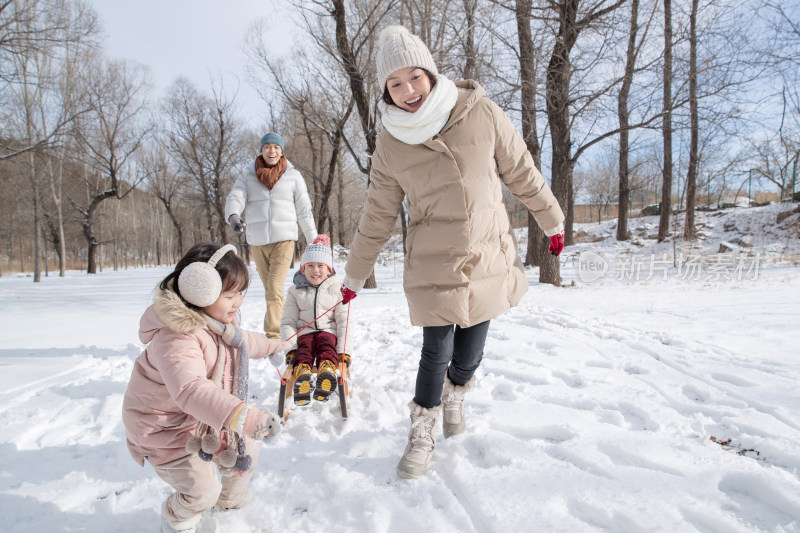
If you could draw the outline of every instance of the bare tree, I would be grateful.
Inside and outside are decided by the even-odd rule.
[[[235,171],[246,159],[246,141],[242,127],[234,113],[235,95],[227,95],[222,87],[214,87],[212,97],[201,94],[194,83],[185,78],[179,78],[172,84],[161,109],[169,119],[165,126],[165,137],[170,154],[178,163],[180,172],[191,178],[193,186],[193,198],[201,209],[209,239],[229,241],[228,227],[224,217],[224,203]]]
[[[628,100],[634,74],[636,58],[636,44],[638,29],[638,20],[639,0],[631,0],[630,9],[631,13],[630,17],[629,34],[626,52],[625,69],[620,90],[618,96],[618,103],[617,107],[620,130],[619,139],[618,178],[618,207],[617,241],[628,240],[627,218],[628,204],[630,194],[628,161],[629,155],[629,132],[628,128],[629,120]]]
[[[532,4],[531,0],[516,0],[515,5],[515,15],[519,47],[518,57],[520,70],[521,92],[521,110],[522,136],[537,168],[541,169],[541,147],[538,137],[536,115],[537,78],[536,74],[537,66],[537,59],[531,29],[531,14]],[[548,239],[529,211],[527,217],[528,238],[525,265],[540,266],[547,246]]]
[[[372,2],[355,2],[349,3],[344,0],[315,0],[311,8],[296,4],[303,14],[307,29],[319,48],[336,59],[347,82],[360,122],[362,137],[366,152],[362,156],[344,136],[343,140],[362,173],[368,177],[371,169],[371,156],[375,149],[377,134],[377,117],[376,108],[379,95],[372,92],[368,71],[372,64],[376,33],[386,17],[396,4],[396,0],[380,0]],[[366,281],[365,288],[376,288],[373,272]],[[351,25],[356,30],[350,35]]]
[[[478,53],[476,48],[475,35],[477,23],[477,14],[478,0],[463,0],[463,8],[465,16],[466,30],[463,35],[463,45],[466,57],[465,64],[463,71],[463,78],[468,79],[473,79],[478,77],[477,57]]]
[[[78,138],[88,163],[86,170],[87,202],[82,204],[73,198],[72,203],[83,216],[83,233],[87,243],[87,274],[97,273],[96,253],[101,243],[98,239],[94,225],[97,210],[103,202],[111,198],[122,199],[132,192],[146,177],[141,168],[135,168],[133,157],[153,128],[153,123],[146,116],[149,88],[143,66],[125,62],[100,59],[89,74],[87,100],[92,110],[91,114],[84,117],[77,129]]]
[[[781,199],[790,197],[800,164],[800,124],[790,124],[789,117],[792,111],[786,88],[784,94],[782,117],[778,131],[759,142],[751,141],[748,151],[756,155],[752,158],[754,165],[753,170],[759,178],[766,180],[779,188]]]
[[[570,103],[572,67],[570,53],[582,31],[623,4],[626,0],[616,0],[612,2],[600,0],[583,7],[580,0],[561,0],[549,2],[549,6],[554,13],[558,22],[557,35],[547,70],[547,112],[552,141],[552,190],[558,202],[567,215],[567,243],[571,242],[572,176],[576,158],[572,154]],[[540,281],[556,285],[561,284],[560,269],[557,257],[545,257],[540,268]]]
[[[630,0],[630,19],[625,59],[625,66],[619,93],[617,97],[617,112],[620,132],[619,137],[618,182],[619,186],[618,201],[619,208],[617,230],[617,240],[628,240],[628,215],[631,190],[630,176],[631,172],[629,163],[630,153],[630,121],[629,98],[635,74],[644,67],[638,67],[637,62],[647,37],[650,25],[656,12],[655,8],[651,10],[651,15],[640,40],[639,36],[639,0]]]
[[[177,239],[177,246],[176,255],[181,256],[184,250],[184,222],[179,213],[182,200],[188,188],[187,177],[179,172],[176,161],[169,156],[164,142],[150,144],[140,156],[141,164],[147,176],[147,189],[163,206],[176,233]]]
[[[85,11],[83,5],[67,3],[52,5],[46,2],[13,4],[25,15],[18,15],[0,25],[16,37],[1,39],[4,50],[10,52],[14,71],[7,80],[13,108],[17,113],[12,120],[17,126],[17,147],[0,158],[7,159],[24,154],[26,158],[26,174],[30,183],[33,218],[34,263],[33,282],[39,282],[41,278],[43,199],[46,189],[43,177],[49,176],[53,186],[52,166],[46,164],[43,149],[63,137],[65,129],[87,109],[76,104],[74,86],[76,63],[84,46],[89,46],[95,29],[93,12]],[[55,188],[51,188],[59,213],[61,208],[60,198]],[[5,14],[9,8],[5,3],[0,14]]]
[[[663,87],[662,119],[663,161],[661,191],[661,204],[657,242],[663,242],[669,234],[673,164],[672,159],[672,86],[673,78],[672,55],[673,40],[672,29],[672,13],[671,0],[664,0],[664,53],[662,83]]]
[[[60,77],[57,72],[64,64],[74,60],[75,50],[87,46],[94,47],[97,30],[96,13],[82,3],[73,1],[63,2],[49,0],[6,0],[0,3],[0,81],[5,87],[0,92],[0,104],[21,106],[28,125],[24,129],[24,138],[17,138],[13,146],[1,144],[9,140],[0,137],[0,147],[8,152],[0,155],[0,160],[9,159],[52,144],[85,109],[54,104],[52,95],[59,83]]]
[[[689,94],[690,116],[690,132],[689,161],[686,182],[686,208],[683,240],[696,240],[696,231],[694,220],[696,185],[699,160],[699,117],[697,87],[698,82],[697,49],[697,21],[699,0],[691,0],[689,43],[690,47],[689,62]]]

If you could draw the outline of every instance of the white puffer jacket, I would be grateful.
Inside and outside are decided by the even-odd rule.
[[[226,200],[225,211],[225,220],[229,220],[231,214],[242,215],[246,222],[246,239],[249,244],[258,246],[290,240],[295,242],[298,238],[298,222],[308,242],[312,242],[317,235],[312,206],[305,183],[301,174],[292,164],[287,161],[287,168],[271,191],[258,180],[253,168],[238,177]]]
[[[281,335],[284,340],[294,335],[307,324],[311,323],[307,328],[300,332],[297,336],[323,331],[333,334],[337,339],[336,349],[338,354],[345,353],[352,354],[353,323],[348,326],[349,304],[340,304],[321,317],[318,316],[342,300],[340,290],[341,282],[334,272],[317,287],[312,286],[298,269],[293,278],[293,285],[287,292],[281,324]],[[294,346],[290,349],[297,349],[297,337],[293,337]]]

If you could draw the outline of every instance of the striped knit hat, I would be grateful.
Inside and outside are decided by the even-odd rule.
[[[330,244],[330,240],[328,236],[324,234],[319,234],[306,248],[301,259],[301,270],[307,263],[321,263],[327,265],[331,273],[333,271],[332,264],[332,252]]]

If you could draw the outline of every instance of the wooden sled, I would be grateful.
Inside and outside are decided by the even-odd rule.
[[[282,375],[278,403],[278,414],[284,422],[288,419],[290,412],[287,405],[293,403],[293,391],[295,380],[293,376],[294,365],[289,364]],[[338,364],[336,395],[338,395],[340,412],[343,419],[347,420],[349,416],[347,401],[352,394],[350,387],[350,374],[348,366],[343,361]],[[312,367],[312,374],[316,375],[317,371],[317,367]]]

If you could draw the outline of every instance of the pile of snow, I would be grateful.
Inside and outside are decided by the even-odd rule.
[[[379,289],[362,291],[353,304],[354,351],[351,420],[342,421],[335,402],[294,409],[282,433],[265,444],[253,481],[251,504],[238,512],[206,513],[199,532],[267,532],[322,530],[368,532],[434,531],[438,532],[563,531],[800,532],[800,371],[796,335],[800,314],[800,267],[774,258],[797,253],[798,243],[775,219],[777,208],[771,207],[702,215],[702,260],[689,277],[668,261],[647,263],[645,258],[672,252],[672,243],[656,243],[649,236],[658,219],[636,220],[630,231],[648,233],[622,245],[607,239],[568,247],[561,262],[565,288],[538,284],[538,269],[528,269],[530,288],[520,305],[493,321],[475,389],[466,396],[467,432],[446,440],[440,435],[428,475],[416,481],[401,480],[394,472],[409,431],[407,404],[412,398],[422,330],[409,324],[402,284],[402,257],[396,246],[387,250],[375,270]],[[154,286],[171,270],[165,267],[45,278],[37,285],[25,276],[0,277],[0,365],[0,451],[0,530],[7,532],[56,531],[157,532],[160,506],[171,491],[148,466],[141,468],[127,454],[119,409],[134,359],[142,349],[137,337],[138,321]],[[758,269],[725,276],[711,259],[720,241],[731,241],[730,222],[740,231],[753,227],[751,246],[742,258],[761,256]],[[251,364],[253,402],[274,410],[277,404],[279,373],[265,360]],[[243,306],[244,327],[258,330],[264,313],[263,289],[256,274]],[[610,223],[576,228],[596,236],[613,235]],[[638,257],[641,268],[623,267],[625,257]],[[588,270],[592,253],[598,270]],[[334,265],[342,273],[343,258]]]

